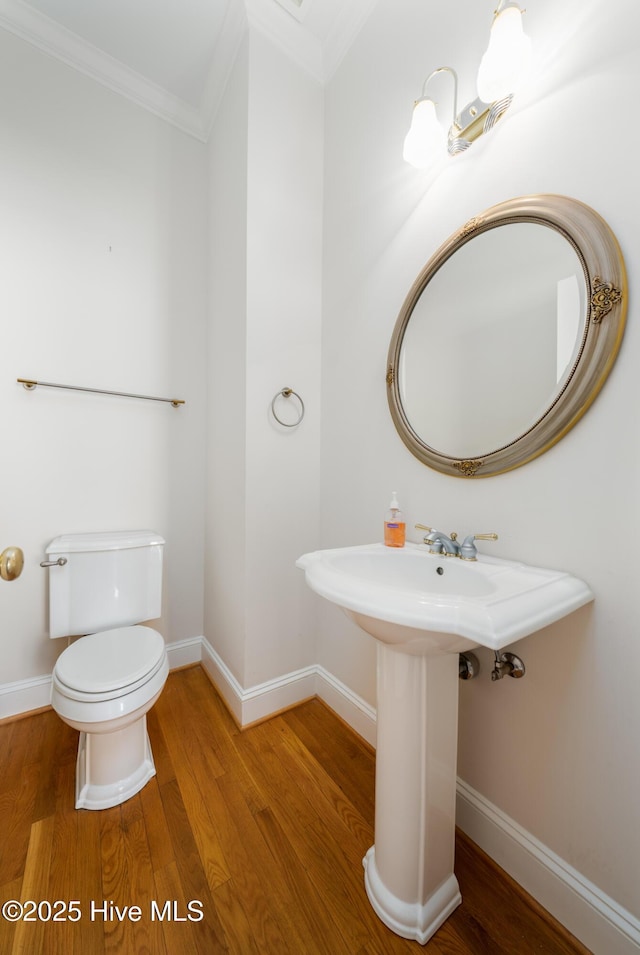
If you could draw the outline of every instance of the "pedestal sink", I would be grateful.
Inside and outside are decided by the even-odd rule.
[[[454,857],[459,652],[481,645],[498,650],[561,618],[594,599],[586,583],[566,573],[481,555],[473,562],[431,554],[424,545],[408,544],[400,550],[376,544],[312,552],[297,559],[312,590],[340,607],[357,625],[378,640],[375,843],[363,858],[367,896],[380,919],[398,935],[425,944],[462,899],[453,869]]]

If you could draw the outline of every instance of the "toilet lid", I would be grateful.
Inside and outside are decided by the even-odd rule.
[[[158,666],[163,656],[165,648],[164,640],[158,632],[148,627],[132,626],[89,635],[81,638],[63,651],[55,666],[55,675],[61,683],[70,688],[87,693],[103,693],[124,688],[141,681]]]

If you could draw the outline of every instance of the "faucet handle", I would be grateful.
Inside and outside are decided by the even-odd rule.
[[[435,538],[439,533],[435,528],[419,523],[414,525],[416,529],[426,532],[422,542],[429,545],[431,554],[439,554],[443,552],[444,548],[441,540]],[[434,539],[430,539],[429,535],[434,535]]]
[[[474,543],[475,540],[498,540],[498,535],[495,533],[489,533],[487,534],[472,534],[465,537],[464,541],[460,548],[460,558],[467,560],[477,560],[477,549]]]

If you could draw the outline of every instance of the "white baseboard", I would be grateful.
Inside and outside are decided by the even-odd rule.
[[[0,685],[0,720],[41,709],[50,704],[51,682],[51,675],[44,675],[33,678]]]
[[[201,662],[203,637],[196,637],[167,644],[166,648],[170,669],[172,670],[187,666],[196,664]]]
[[[561,923],[596,955],[640,955],[640,920],[623,908],[466,783],[458,779],[456,824]],[[200,662],[218,689],[238,724],[244,727],[317,695],[364,739],[375,747],[376,739],[376,710],[321,666],[309,666],[245,690],[206,639],[197,637],[166,645],[171,669]],[[0,720],[49,705],[51,676],[44,676],[0,686]]]
[[[291,672],[283,676],[245,690],[210,644],[203,637],[201,663],[218,689],[238,724],[243,727],[266,718],[311,697],[318,696],[360,735],[375,746],[375,709],[365,702],[340,681],[322,667],[315,665]]]
[[[277,712],[315,695],[315,669],[311,667],[289,673],[283,676],[245,690],[211,645],[203,637],[201,664],[222,696],[238,725],[244,727],[261,720]]]
[[[466,783],[458,779],[456,821],[460,828],[549,912],[596,955],[637,955],[640,951],[640,920],[624,909],[576,870]]]

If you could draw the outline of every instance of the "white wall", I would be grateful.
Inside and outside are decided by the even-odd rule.
[[[308,596],[294,561],[318,539],[320,463],[320,370],[322,215],[323,94],[320,84],[288,59],[259,32],[250,35],[250,99],[249,104],[247,298],[247,635],[245,687],[315,663],[313,635],[305,628],[298,595],[305,605]],[[294,388],[305,404],[305,416],[298,427],[286,428],[273,421],[271,399],[284,387]],[[297,403],[292,397],[290,409],[279,400],[277,410],[282,420],[293,420]]]
[[[448,62],[459,72],[461,104],[474,97],[474,77],[486,43],[492,8],[475,0],[436,8],[419,0],[381,0],[326,91],[323,325],[322,544],[328,546],[379,540],[391,489],[397,489],[409,526],[418,521],[461,533],[495,531],[500,535],[494,554],[567,570],[591,583],[596,603],[517,645],[528,667],[525,680],[490,682],[490,653],[481,651],[482,677],[461,687],[459,774],[469,784],[635,916],[640,917],[640,840],[638,822],[640,693],[636,692],[640,658],[634,546],[640,527],[638,452],[634,421],[640,397],[638,311],[632,287],[626,336],[612,375],[589,413],[565,439],[542,457],[514,472],[484,480],[451,479],[425,467],[412,457],[395,432],[387,406],[384,370],[389,340],[406,292],[429,257],[456,228],[494,203],[520,195],[542,192],[566,194],[588,203],[608,220],[622,247],[631,277],[640,252],[637,222],[640,204],[635,186],[637,132],[630,122],[640,75],[637,41],[640,14],[632,0],[608,6],[571,0],[561,6],[545,0],[529,5],[526,20],[536,51],[534,84],[492,134],[449,163],[436,178],[403,164],[400,154],[413,103],[429,70]],[[374,647],[338,612],[319,601],[319,662],[371,703],[375,703]]]
[[[208,410],[207,419],[207,464],[205,592],[205,634],[237,679],[242,681],[244,674],[244,639],[245,635],[244,578],[246,571],[246,455],[245,426],[246,409],[247,191],[248,111],[248,35],[240,49],[217,116],[209,145],[209,218],[210,246],[209,261],[210,309],[207,344]]]
[[[202,201],[206,178],[204,146],[4,31],[0,31],[0,224],[2,345],[0,354],[2,477],[0,481],[0,548],[13,543],[25,549],[24,574],[13,583],[0,582],[0,685],[47,674],[66,641],[49,641],[46,628],[47,572],[38,567],[49,539],[63,532],[150,527],[167,537],[163,634],[172,641],[202,634],[202,579],[204,456],[205,217]],[[15,382],[18,377],[182,398],[187,402],[179,411],[169,405],[42,389],[29,393]]]
[[[321,217],[322,211],[322,90],[319,84],[281,54],[269,40],[252,29],[243,43],[214,126],[210,147],[211,193],[211,285],[212,297],[208,377],[210,383],[206,598],[206,638],[242,687],[248,688],[314,663],[314,634],[304,610],[311,602],[294,559],[317,543],[319,499]],[[299,393],[307,411],[297,428],[281,427],[270,414],[272,398],[286,386]],[[284,421],[300,410],[295,399],[280,399],[275,410]]]

